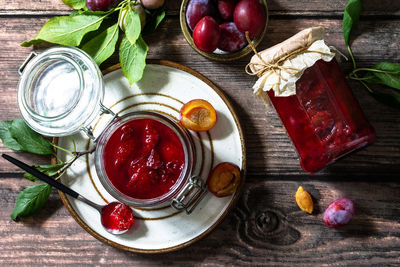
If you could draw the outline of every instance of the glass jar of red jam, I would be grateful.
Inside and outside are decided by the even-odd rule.
[[[301,167],[307,172],[313,173],[346,154],[373,142],[375,138],[374,130],[365,117],[347,82],[338,64],[334,58],[329,62],[320,59],[313,66],[306,69],[296,84],[296,94],[288,97],[275,97],[273,90],[266,91],[281,119],[299,155]]]
[[[193,164],[195,155],[193,142],[190,135],[182,126],[166,116],[153,112],[142,111],[127,114],[118,118],[106,128],[98,140],[95,155],[95,165],[97,173],[102,184],[113,197],[122,202],[133,206],[146,207],[155,207],[172,201],[183,189],[192,175]]]

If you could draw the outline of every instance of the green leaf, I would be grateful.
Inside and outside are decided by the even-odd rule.
[[[400,94],[393,94],[395,95],[383,93],[374,91],[371,94],[374,98],[383,103],[392,107],[400,109]]]
[[[74,10],[68,15],[71,17],[81,14],[80,11],[81,10]]]
[[[353,28],[354,27],[355,27],[359,20],[360,14],[362,10],[362,1],[360,0],[349,0],[346,6],[344,13],[342,28],[343,28],[343,34],[345,42],[349,47],[349,45],[350,35]]]
[[[0,138],[2,141],[4,146],[5,146],[14,150],[20,151],[24,149],[23,148],[18,142],[11,134],[10,127],[11,129],[12,121],[4,121],[0,123]]]
[[[108,28],[92,39],[85,44],[82,48],[85,51],[90,55],[91,55],[98,65],[99,65],[107,59],[114,53],[116,44],[118,40],[118,36],[119,32],[118,24],[114,24],[114,25]]]
[[[366,79],[362,81],[369,83],[370,84],[378,84],[380,83],[380,79],[375,76],[372,72],[366,72],[365,75],[362,76],[363,79]]]
[[[76,10],[79,9],[81,9],[85,7],[86,5],[86,0],[62,0],[64,3],[65,4]]]
[[[60,164],[46,165],[35,165],[34,168],[41,172],[46,174],[49,176],[53,176],[57,175],[59,170],[67,164],[65,163],[58,163]],[[25,178],[33,182],[36,182],[41,180],[37,178],[36,177],[29,173],[24,173],[24,178]]]
[[[9,129],[12,138],[21,146],[21,150],[32,153],[36,154],[45,155],[49,155],[53,153],[53,147],[50,141],[49,141],[39,134],[34,131],[21,119],[13,120]]]
[[[51,192],[51,186],[47,184],[40,184],[29,187],[24,190],[18,195],[16,203],[14,208],[11,214],[11,218],[16,221],[20,219],[28,217],[41,209],[47,201],[49,196]]]
[[[125,17],[126,21],[125,34],[127,38],[131,44],[135,44],[136,40],[139,38],[141,30],[141,26],[140,17],[135,11],[131,9],[129,5],[128,6],[129,8],[127,12]]]
[[[79,46],[78,47],[82,49],[82,47],[86,45],[86,43],[90,42],[91,40],[95,38],[99,35],[107,30],[107,29],[115,24],[115,18],[114,18],[111,16],[107,16],[102,22],[98,29],[94,31],[92,31],[88,33],[83,37]]]
[[[24,178],[32,182],[37,182],[41,180],[37,178],[29,173],[27,173],[25,172],[23,176]]]
[[[20,45],[27,47],[32,45],[43,41],[62,45],[77,46],[79,45],[84,35],[87,33],[98,29],[101,23],[106,16],[88,15],[79,14],[81,15],[54,17],[51,19],[44,25],[35,38],[27,42],[24,42]]]
[[[381,62],[377,64],[372,67],[377,70],[383,71],[385,72],[372,72],[374,76],[378,78],[379,79],[377,83],[385,85],[400,90],[400,65],[388,62]]]
[[[27,125],[23,119],[16,119],[12,121],[4,121],[0,123],[0,137],[4,145],[14,150],[23,151],[29,152],[42,155],[48,155],[53,153],[53,147],[50,141],[49,141],[34,131]]]
[[[144,69],[146,65],[145,61],[148,49],[147,45],[140,35],[135,44],[131,44],[126,37],[123,38],[119,49],[119,55],[121,67],[123,73],[128,79],[130,85],[138,81],[142,78]]]
[[[155,10],[150,16],[150,20],[146,23],[144,28],[142,31],[142,35],[145,36],[146,36],[154,32],[158,27],[160,23],[164,20],[166,13],[164,9],[162,8]]]

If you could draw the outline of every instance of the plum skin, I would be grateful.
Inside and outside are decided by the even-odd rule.
[[[219,43],[218,48],[224,51],[230,52],[230,53],[238,51],[247,45],[247,41],[244,34],[239,31],[236,26],[233,22],[227,22],[219,25],[221,33],[220,39]]]
[[[120,1],[121,0],[86,0],[86,5],[89,10],[94,11],[107,11],[116,6]]]
[[[164,4],[164,0],[141,0],[142,5],[146,8],[149,9],[155,9],[159,8]]]
[[[219,13],[224,20],[231,21],[233,17],[234,7],[235,9],[236,4],[236,0],[218,0],[217,4]]]
[[[346,197],[342,197],[342,198],[337,199],[329,204],[324,213],[323,219],[325,224],[329,227],[331,228],[335,228],[348,224],[351,220],[354,214],[355,209],[354,206],[354,202],[350,199]]]
[[[254,38],[260,35],[263,30],[265,26],[266,21],[266,17],[264,7],[256,0],[241,0],[236,6],[234,12],[233,19],[234,17],[234,22],[239,30],[243,33],[248,32],[250,38]]]
[[[197,48],[202,51],[211,53],[218,47],[220,36],[220,29],[218,24],[213,18],[209,16],[205,16],[197,23],[194,29],[193,34],[193,40]]]
[[[187,6],[186,15],[186,20],[188,25],[191,31],[192,30],[193,31],[196,25],[203,17],[208,16],[212,16],[212,17],[216,15],[216,8],[214,5],[213,0],[190,0]]]

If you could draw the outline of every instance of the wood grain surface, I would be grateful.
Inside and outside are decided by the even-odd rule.
[[[378,140],[372,145],[354,153],[313,175],[306,174],[300,168],[296,153],[278,117],[273,108],[266,110],[264,105],[252,95],[251,87],[256,79],[245,74],[244,67],[251,56],[230,63],[212,62],[198,55],[186,42],[181,32],[178,18],[180,1],[167,0],[167,17],[157,32],[145,39],[149,45],[149,58],[172,60],[192,68],[204,75],[221,88],[233,104],[239,115],[245,135],[248,167],[246,181],[242,195],[237,205],[228,217],[208,236],[187,248],[162,255],[143,255],[121,251],[103,244],[84,231],[71,217],[54,189],[49,201],[41,212],[33,217],[18,223],[12,222],[10,215],[19,191],[32,184],[23,178],[20,170],[0,159],[0,250],[0,265],[28,265],[32,266],[55,265],[136,265],[140,266],[157,265],[192,265],[231,266],[235,265],[316,266],[400,265],[400,111],[376,102],[357,82],[349,82],[367,117],[376,130]],[[54,15],[68,14],[70,9],[59,0],[10,1],[0,0],[0,121],[20,117],[16,101],[16,91],[18,80],[17,69],[32,49],[18,46],[22,41],[32,38],[46,21]],[[316,25],[321,25],[327,28],[327,42],[342,51],[346,51],[341,28],[341,18],[346,0],[323,1],[319,0],[306,1],[274,0],[268,2],[270,13],[270,21],[267,34],[258,49],[264,49],[285,39],[304,28]],[[370,66],[380,61],[400,62],[400,1],[380,0],[364,1],[364,11],[354,35],[353,52],[360,66]],[[349,196],[356,204],[356,215],[350,224],[338,230],[329,229],[322,223],[322,213],[330,202],[341,196]],[[299,210],[294,200],[294,195],[299,184],[310,191],[316,203],[317,210],[312,216]],[[1,144],[0,153],[8,152],[32,163],[47,163],[49,158],[13,152]],[[350,62],[342,62],[341,67],[346,74],[351,68]]]

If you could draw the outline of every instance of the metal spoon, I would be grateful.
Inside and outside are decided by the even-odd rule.
[[[134,220],[133,215],[132,209],[127,205],[122,203],[116,202],[112,202],[104,206],[95,203],[91,201],[79,194],[75,191],[34,168],[6,154],[2,154],[2,157],[41,180],[76,199],[81,201],[94,208],[100,213],[102,226],[109,232],[117,235],[122,234],[128,231]]]

